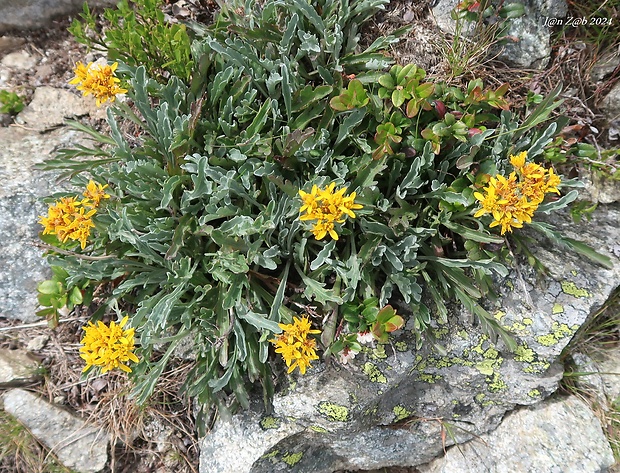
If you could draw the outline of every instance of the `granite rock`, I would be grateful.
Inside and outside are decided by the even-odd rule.
[[[63,465],[80,473],[95,473],[101,471],[107,463],[107,451],[108,439],[104,432],[88,424],[65,410],[47,402],[30,392],[19,389],[13,389],[3,394],[1,398],[5,411],[11,415],[28,428],[32,435],[49,448]]]

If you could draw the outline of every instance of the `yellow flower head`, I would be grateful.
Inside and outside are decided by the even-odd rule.
[[[82,91],[84,96],[92,94],[95,97],[97,106],[99,106],[107,101],[113,102],[117,94],[127,93],[127,89],[123,89],[118,86],[120,79],[116,78],[114,72],[118,66],[118,62],[111,65],[98,65],[91,62],[88,65],[78,62],[74,70],[75,77],[68,84],[77,85],[77,89]]]
[[[291,324],[279,324],[280,328],[284,331],[276,338],[269,341],[276,346],[276,353],[280,353],[287,365],[289,374],[296,368],[299,368],[300,373],[304,375],[311,361],[319,358],[315,351],[316,345],[316,340],[307,337],[312,334],[317,334],[321,331],[311,329],[311,324],[308,318],[304,316],[303,318],[294,317],[294,322]]]
[[[97,207],[102,199],[107,199],[111,196],[103,191],[109,186],[107,184],[105,185],[98,184],[91,180],[89,182],[85,191],[83,194],[85,198],[84,204],[93,207]]]
[[[129,361],[136,362],[140,361],[133,352],[134,348],[134,328],[124,329],[129,317],[125,316],[118,325],[112,320],[108,326],[99,321],[95,324],[89,322],[87,326],[83,327],[85,335],[81,341],[80,356],[86,361],[86,366],[82,372],[86,371],[93,366],[98,366],[102,367],[102,373],[118,368],[126,372],[131,372],[131,369],[125,364]]]
[[[348,196],[343,195],[348,191],[346,187],[334,192],[336,183],[332,183],[320,190],[315,184],[309,194],[300,189],[299,194],[302,199],[302,205],[299,210],[301,214],[299,218],[301,221],[310,220],[316,220],[316,222],[311,230],[317,240],[322,240],[328,233],[334,240],[338,240],[338,235],[334,227],[334,223],[344,223],[346,216],[353,218],[357,217],[353,211],[364,207],[354,202],[356,196],[355,192]]]
[[[517,171],[511,173],[508,178],[498,174],[490,178],[488,186],[482,190],[485,192],[474,192],[474,197],[480,202],[481,207],[473,216],[477,218],[490,213],[494,220],[489,227],[501,226],[501,235],[512,231],[512,228],[521,228],[524,223],[531,223],[532,216],[544,198],[545,194],[551,192],[559,193],[557,187],[560,183],[560,178],[554,174],[553,168],[548,170],[535,163],[526,163],[527,153],[524,151],[515,156],[511,154],[510,161]]]

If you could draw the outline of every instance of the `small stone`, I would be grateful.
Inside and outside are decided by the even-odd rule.
[[[37,63],[37,59],[24,50],[20,50],[12,53],[7,54],[2,60],[1,63],[3,66],[10,67],[21,70],[28,70],[33,68]]]
[[[620,118],[620,83],[617,83],[610,91],[607,95],[601,102],[599,107],[609,120],[616,120]]]
[[[29,357],[27,352],[23,350],[11,350],[3,348],[0,351],[0,388],[23,385],[31,383],[37,380],[38,376],[35,371],[39,368],[39,363]]]
[[[45,334],[38,336],[29,341],[27,345],[27,350],[30,351],[39,351],[45,347],[49,340],[49,336]]]
[[[87,115],[89,111],[84,102],[80,97],[66,90],[45,86],[36,89],[32,101],[23,111],[18,114],[18,118],[20,122],[27,125],[28,127],[43,131],[63,124],[66,118]]]
[[[8,391],[0,398],[3,402],[5,411],[14,417],[30,430],[33,436],[49,448],[63,465],[80,473],[96,473],[102,470],[107,462],[107,450],[108,438],[101,430],[89,425],[85,422],[63,409],[55,406],[27,391],[19,389],[13,389]]]
[[[2,36],[0,39],[0,54],[5,54],[10,52],[19,47],[25,43],[25,39],[17,37],[7,36]]]
[[[607,76],[613,73],[616,68],[620,65],[620,54],[617,50],[609,53],[605,54],[599,59],[595,63],[590,70],[590,78],[592,82],[596,83],[601,81]]]

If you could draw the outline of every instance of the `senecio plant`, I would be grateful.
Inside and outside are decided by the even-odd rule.
[[[163,50],[145,66],[118,39],[125,27],[112,21],[105,33],[112,65],[77,65],[73,82],[101,103],[115,100],[107,109],[109,133],[105,134],[73,121],[73,126],[89,134],[99,145],[61,150],[43,168],[59,170],[78,187],[88,186],[83,199],[63,193],[51,197],[48,216],[41,217],[51,265],[63,274],[62,291],[98,287],[99,305],[85,331],[82,353],[89,369],[123,369],[135,380],[135,396],[144,403],[180,342],[188,341],[196,358],[183,389],[205,406],[248,407],[250,388],[261,383],[266,404],[273,394],[273,373],[286,364],[289,372],[307,373],[321,355],[348,361],[370,340],[387,344],[392,333],[407,325],[418,341],[431,340],[427,327],[448,322],[448,304],[459,303],[474,314],[486,332],[514,347],[514,342],[482,305],[482,299],[493,295],[492,275],[507,276],[510,259],[509,234],[516,250],[525,247],[519,229],[526,224],[606,265],[610,262],[578,242],[564,238],[536,217],[569,204],[577,194],[540,157],[559,148],[555,138],[565,122],[547,120],[557,103],[557,89],[522,121],[505,96],[508,84],[494,91],[475,79],[464,89],[429,80],[416,64],[397,65],[384,51],[405,29],[361,47],[359,30],[388,0],[268,0],[264,2],[224,2],[214,25],[191,24],[174,30],[182,52]],[[103,35],[88,30],[88,22],[74,30],[84,44]],[[130,16],[139,23],[153,1],[139,0]],[[191,57],[192,74],[178,76],[178,57]],[[103,317],[121,320],[103,323]]]

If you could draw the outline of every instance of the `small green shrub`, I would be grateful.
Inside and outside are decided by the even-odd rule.
[[[15,115],[22,111],[25,105],[22,98],[18,94],[14,92],[10,92],[5,90],[0,90],[0,113]]]
[[[114,287],[102,309],[128,312],[139,339],[139,363],[132,367],[138,401],[145,402],[180,341],[191,340],[196,359],[183,390],[203,405],[217,404],[222,408],[249,405],[249,389],[259,381],[267,404],[274,390],[269,342],[283,330],[299,331],[293,317],[302,314],[321,331],[319,348],[327,353],[359,349],[357,333],[370,332],[381,344],[408,319],[420,345],[430,324],[447,322],[449,302],[459,302],[474,314],[488,333],[513,348],[514,340],[483,307],[482,299],[493,296],[492,275],[507,276],[507,239],[488,229],[489,216],[474,217],[480,203],[475,194],[511,169],[511,155],[537,160],[555,142],[562,120],[548,121],[560,89],[541,101],[523,121],[510,108],[506,85],[494,90],[473,79],[465,90],[425,79],[425,72],[413,65],[395,65],[383,50],[403,33],[380,38],[364,50],[359,51],[359,28],[388,1],[324,1],[227,2],[214,26],[192,25],[196,38],[191,45],[194,67],[190,78],[172,75],[166,83],[151,79],[139,56],[126,60],[114,53],[131,102],[116,102],[108,109],[109,137],[74,122],[104,146],[63,150],[43,168],[60,169],[79,187],[92,180],[109,186],[110,199],[97,215],[85,249],[49,253],[49,262],[67,271],[66,286],[112,282]],[[555,232],[551,226],[533,221],[532,227],[607,266],[609,260]],[[575,200],[575,190],[538,206],[538,212],[551,212]],[[314,341],[305,325],[300,340],[309,342],[303,364],[314,357]],[[139,129],[138,144],[130,143],[122,129],[128,122]],[[285,338],[278,337],[280,351],[291,349]],[[513,227],[525,223],[510,219]]]

